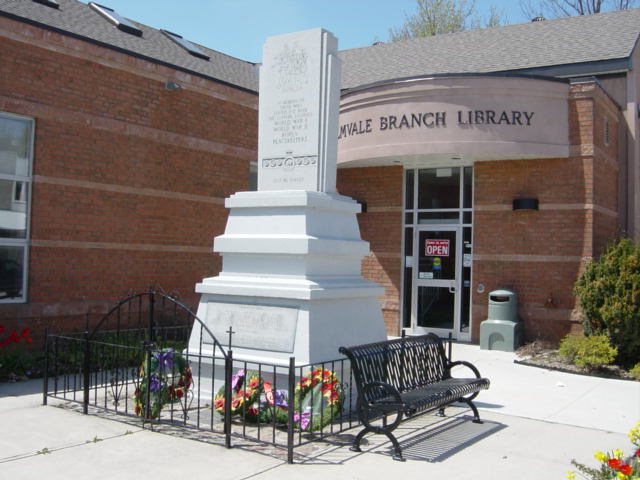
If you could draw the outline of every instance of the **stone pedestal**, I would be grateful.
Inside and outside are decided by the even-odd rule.
[[[361,260],[369,254],[369,244],[361,240],[356,215],[361,208],[354,200],[335,194],[340,72],[336,38],[324,29],[315,29],[266,39],[260,78],[258,157],[258,192],[238,192],[226,200],[226,206],[230,211],[225,233],[215,239],[214,250],[222,254],[223,266],[219,276],[205,279],[195,288],[202,295],[197,314],[219,342],[228,347],[230,330],[234,360],[249,362],[237,368],[253,369],[256,363],[274,364],[273,377],[281,377],[292,355],[298,366],[340,359],[338,347],[384,340],[386,335],[378,299],[384,289],[360,277]],[[211,335],[202,328],[193,328],[188,351],[203,356],[214,353]],[[215,391],[222,375],[216,373],[204,373],[206,380],[197,387]],[[202,372],[204,356],[197,369]],[[284,386],[282,377],[277,385]]]
[[[288,365],[290,356],[295,356],[297,366],[339,358],[338,348],[343,345],[359,344],[383,340],[386,336],[378,298],[383,292],[382,288],[362,278],[360,274],[361,259],[369,254],[369,244],[360,238],[356,215],[361,208],[354,200],[336,194],[308,191],[289,190],[283,191],[240,192],[227,199],[226,204],[230,211],[225,233],[215,239],[214,249],[223,256],[223,268],[219,276],[205,279],[195,287],[202,295],[197,314],[225,347],[228,343],[228,328],[233,328],[232,343],[234,359]],[[200,329],[194,329],[190,342],[190,350],[200,345]]]

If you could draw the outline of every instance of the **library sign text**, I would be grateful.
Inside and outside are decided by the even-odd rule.
[[[376,118],[370,118],[354,121],[340,125],[339,134],[339,139],[345,138],[356,135],[368,134],[374,131],[408,130],[416,128],[427,128],[446,127],[451,123],[459,126],[490,125],[518,126],[527,127],[532,125],[535,112],[516,110],[498,110],[486,109],[484,110],[459,110],[451,112],[445,111],[413,113],[400,115],[383,115]]]

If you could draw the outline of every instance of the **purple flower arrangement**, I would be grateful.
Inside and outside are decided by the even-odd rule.
[[[139,374],[140,382],[134,393],[134,409],[136,414],[148,420],[157,419],[166,405],[177,402],[186,397],[192,384],[192,372],[183,356],[172,349],[168,348],[153,352],[149,362],[145,361],[140,368]]]

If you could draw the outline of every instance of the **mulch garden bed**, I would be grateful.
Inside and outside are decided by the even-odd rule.
[[[567,361],[558,354],[558,349],[548,343],[540,341],[534,341],[519,348],[515,354],[520,358],[515,363],[569,373],[607,378],[636,381],[640,381],[626,370],[619,366],[615,365],[609,365],[596,369],[586,369],[572,364]]]

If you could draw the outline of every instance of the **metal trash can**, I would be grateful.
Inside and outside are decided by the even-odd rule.
[[[483,321],[480,326],[480,349],[507,351],[511,352],[517,349],[522,343],[522,324],[518,321],[517,312],[517,294],[511,290],[502,289],[493,291],[489,293],[488,308],[488,316],[487,320]]]

